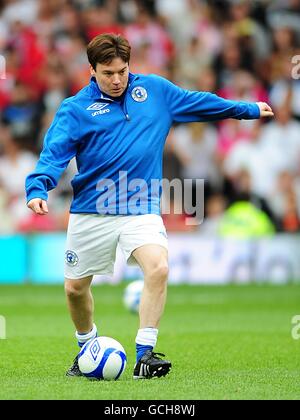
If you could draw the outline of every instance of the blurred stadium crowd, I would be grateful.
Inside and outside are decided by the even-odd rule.
[[[300,0],[223,0],[1,0],[0,5],[0,56],[5,57],[5,65],[0,74],[0,233],[62,230],[66,228],[71,194],[70,181],[76,171],[74,162],[70,165],[58,187],[51,195],[49,217],[36,217],[25,207],[24,178],[35,166],[45,133],[59,105],[64,98],[74,94],[89,82],[89,70],[86,55],[86,43],[99,33],[112,32],[125,35],[134,49],[130,65],[132,73],[159,74],[188,89],[214,92],[225,98],[249,101],[268,101],[277,115],[274,120],[261,122],[228,120],[215,124],[191,124],[174,127],[167,142],[164,163],[164,177],[170,179],[205,179],[205,223],[196,230],[214,234],[222,217],[229,211],[234,211],[234,203],[246,202],[265,215],[274,231],[295,233],[300,231],[300,73],[293,58],[300,54]],[[182,231],[190,228],[184,224],[184,215],[165,216],[166,227],[172,231]]]

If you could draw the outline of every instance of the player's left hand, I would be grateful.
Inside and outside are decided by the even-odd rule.
[[[274,117],[274,114],[272,109],[267,103],[263,102],[258,102],[256,103],[260,109],[260,118],[269,117]]]

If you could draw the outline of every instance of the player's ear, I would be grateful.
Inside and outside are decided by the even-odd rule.
[[[96,76],[96,73],[93,67],[92,66],[91,64],[90,66],[90,72],[91,76]]]

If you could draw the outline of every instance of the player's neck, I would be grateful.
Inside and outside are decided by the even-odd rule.
[[[122,95],[117,97],[113,97],[109,95],[104,93],[105,96],[114,101],[119,102],[123,102],[124,99],[127,92],[128,86],[127,86],[125,90],[122,94]]]

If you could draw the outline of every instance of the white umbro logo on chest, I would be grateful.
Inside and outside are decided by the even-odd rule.
[[[111,112],[109,111],[111,110],[107,108],[109,104],[105,103],[100,103],[98,102],[91,105],[86,109],[90,111],[96,111],[92,113],[92,116],[100,115],[103,114]]]

